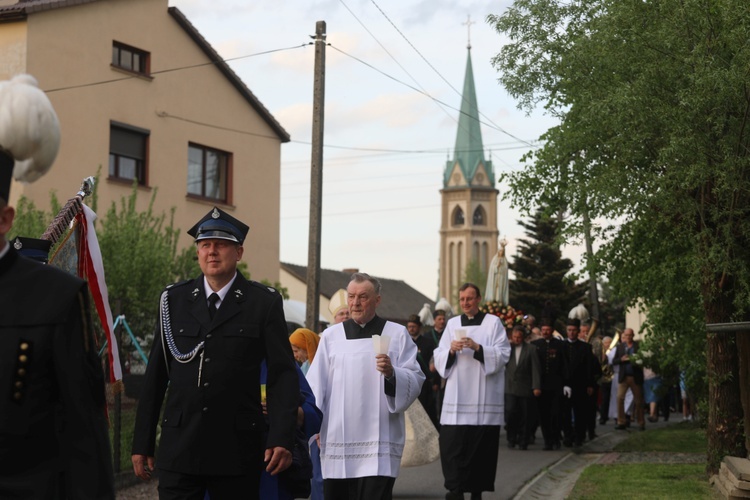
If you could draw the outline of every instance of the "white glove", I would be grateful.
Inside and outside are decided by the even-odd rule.
[[[570,387],[566,386],[563,389],[563,393],[565,397],[570,398],[571,398],[572,394],[572,391]]]

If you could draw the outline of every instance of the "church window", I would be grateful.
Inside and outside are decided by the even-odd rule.
[[[464,213],[460,206],[459,208],[458,205],[454,210],[452,219],[454,227],[455,226],[459,226],[464,225],[465,222]]]
[[[473,224],[482,226],[486,225],[486,213],[483,207],[480,204],[475,210],[473,216]]]

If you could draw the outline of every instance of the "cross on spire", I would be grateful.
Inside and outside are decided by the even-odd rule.
[[[470,20],[470,15],[467,15],[467,21],[461,24],[467,26],[468,36],[468,40],[467,49],[471,49],[470,34],[471,26],[472,24],[476,24],[476,22]]]

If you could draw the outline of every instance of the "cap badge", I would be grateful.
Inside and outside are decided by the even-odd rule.
[[[215,207],[211,214],[212,219],[216,219],[220,218],[221,215],[216,207]]]
[[[20,240],[16,239],[16,240],[14,243],[14,247],[16,250],[20,250],[23,246],[22,242]]]

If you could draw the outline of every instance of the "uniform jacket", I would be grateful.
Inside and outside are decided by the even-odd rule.
[[[93,338],[85,282],[58,269],[21,257],[12,248],[0,261],[0,412],[0,498],[12,497],[13,490],[5,480],[15,478],[32,475],[24,495],[30,498],[50,498],[47,487],[51,478],[56,479],[61,473],[64,483],[56,487],[71,499],[114,498],[111,454],[105,411],[104,379]]]
[[[569,376],[569,385],[574,390],[587,388],[596,386],[596,376],[595,359],[590,344],[579,340],[574,342],[564,341],[566,356],[568,362]]]
[[[563,387],[568,385],[568,367],[567,358],[565,355],[565,343],[555,338],[551,338],[548,343],[544,338],[533,341],[531,344],[536,347],[540,362],[542,391],[554,391],[562,393]]]
[[[622,342],[617,344],[617,345],[613,359],[612,364],[616,366],[620,366],[618,377],[618,383],[624,382],[626,377],[625,368],[628,364],[632,365],[634,381],[637,385],[643,385],[644,381],[644,375],[642,367],[630,362],[631,361],[622,362],[621,359],[627,352],[627,344]],[[639,349],[639,344],[637,341],[633,341],[633,350],[635,354]]]
[[[509,360],[506,366],[505,383],[505,393],[523,397],[533,397],[533,389],[541,389],[541,375],[540,364],[536,346],[524,342],[521,345],[521,352],[517,363],[515,357],[515,346],[511,346],[511,351]]]
[[[174,341],[179,353],[190,353],[201,341],[205,342],[203,352],[186,363],[178,362],[171,354],[158,324],[137,412],[132,453],[154,457],[157,425],[165,393],[169,387],[161,425],[161,440],[156,463],[159,468],[181,473],[201,475],[237,475],[261,467],[263,449],[281,446],[291,450],[294,441],[299,393],[298,375],[287,334],[281,295],[273,289],[245,279],[239,272],[212,321],[209,315],[203,276],[168,287],[169,314]],[[265,427],[260,398],[260,368],[265,358],[268,369],[266,388],[269,425],[265,447],[263,441]]]

